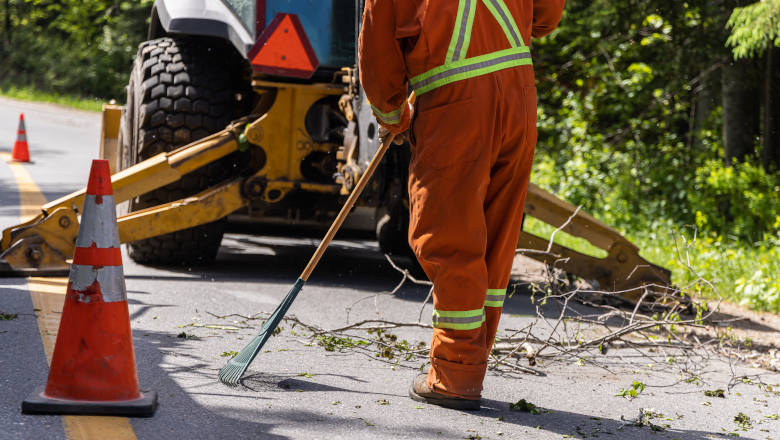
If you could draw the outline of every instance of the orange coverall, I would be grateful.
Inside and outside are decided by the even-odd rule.
[[[408,241],[434,286],[433,336],[427,385],[437,393],[473,400],[480,398],[489,353],[495,337],[522,222],[522,214],[536,143],[536,89],[528,44],[531,37],[541,37],[555,30],[562,13],[565,0],[366,0],[359,51],[360,80],[378,121],[395,135],[409,128],[413,153],[410,168],[409,192],[411,217]],[[405,102],[410,84],[418,97],[413,116]]]

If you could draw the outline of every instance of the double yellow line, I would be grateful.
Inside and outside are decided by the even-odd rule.
[[[42,278],[30,277],[27,282],[33,305],[36,310],[37,320],[47,360],[50,365],[55,345],[68,282],[68,278]],[[136,440],[137,438],[127,418],[123,417],[95,416],[62,416],[65,435],[68,440],[101,440],[105,439],[126,440]],[[45,197],[26,169],[23,164],[11,162],[11,156],[6,153],[0,153],[0,157],[8,164],[14,176],[19,191],[21,223],[29,220],[40,213],[40,207],[47,202]]]

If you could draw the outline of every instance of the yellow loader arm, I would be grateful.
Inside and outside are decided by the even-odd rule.
[[[620,292],[650,284],[669,285],[670,271],[649,263],[637,254],[639,249],[614,229],[581,211],[572,217],[576,208],[531,183],[525,206],[525,214],[558,228],[565,224],[563,231],[573,236],[582,238],[608,252],[607,258],[601,259],[585,255],[556,244],[547,253],[548,241],[522,230],[517,245],[519,253],[557,267],[586,280],[601,290]],[[170,233],[208,223],[225,217],[258,199],[272,201],[274,192],[282,193],[293,189],[337,194],[342,186],[269,180],[259,174],[238,177],[182,200],[131,213],[118,218],[120,241],[125,243]],[[0,276],[67,276],[78,232],[78,213],[82,206],[86,189],[82,189],[41,207],[41,213],[30,221],[4,230],[0,244]],[[266,114],[245,127],[247,120],[237,121],[223,131],[169,153],[162,153],[112,176],[115,202],[121,203],[176,181],[186,174],[236,151],[242,130],[249,143],[259,145],[266,132],[279,125],[278,115]],[[100,157],[115,157],[120,107],[104,106]],[[620,294],[631,302],[638,301],[642,291],[637,290]]]
[[[671,286],[671,271],[648,262],[639,255],[639,248],[624,237],[616,230],[586,213],[579,211],[572,205],[561,200],[531,182],[524,207],[524,213],[555,227],[575,237],[585,239],[593,245],[608,252],[608,256],[603,259],[585,255],[554,243],[547,252],[549,240],[540,238],[522,230],[517,243],[518,253],[556,267],[586,280],[597,290],[612,292],[619,292],[622,298],[635,303],[640,300],[643,292],[639,287],[646,285],[657,285],[653,290],[662,291],[664,286]]]
[[[79,225],[77,216],[83,205],[86,188],[41,206],[41,214],[24,223],[4,230],[0,242],[0,276],[58,276],[67,275],[69,270],[68,260],[72,259]],[[223,131],[169,153],[162,153],[112,176],[115,203],[120,203],[154,190],[176,181],[186,174],[238,150],[238,136],[236,125],[231,125]],[[220,219],[245,205],[235,181],[230,181],[183,200],[136,212],[118,219],[120,235],[123,243],[161,235]],[[110,144],[105,139],[116,138],[116,131],[106,130],[110,125],[105,123],[121,110],[113,106],[106,106],[103,111],[104,119],[101,149]],[[214,203],[220,204],[220,209],[212,209]],[[116,123],[114,130],[119,130]]]

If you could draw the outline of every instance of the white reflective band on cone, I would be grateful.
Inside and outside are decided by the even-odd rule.
[[[87,248],[91,247],[94,241],[97,248],[120,248],[120,242],[116,220],[116,208],[113,196],[102,196],[102,204],[96,204],[96,195],[86,195],[81,216],[81,222],[78,236],[76,242],[76,247]]]
[[[20,141],[25,141],[26,143],[26,134],[22,133],[20,133],[19,135],[18,133],[17,140]]]
[[[118,302],[127,300],[126,288],[122,266],[104,266],[96,268],[88,265],[77,265],[75,264],[71,266],[70,277],[71,289],[78,292],[86,291],[96,280],[99,283],[104,302]]]

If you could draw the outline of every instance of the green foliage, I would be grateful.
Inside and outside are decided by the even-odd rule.
[[[569,0],[559,30],[534,43],[534,65],[537,73],[539,137],[532,181],[624,233],[641,248],[644,258],[672,270],[675,283],[682,286],[704,276],[725,298],[760,309],[779,311],[780,271],[776,238],[780,224],[780,180],[752,162],[723,166],[722,110],[716,103],[694,119],[705,99],[720,102],[718,63],[732,51],[725,45],[730,33],[724,27],[730,12],[704,0],[677,2],[654,0],[631,2],[621,0]],[[590,245],[559,233],[556,242],[600,258]],[[553,228],[526,221],[527,231],[548,238]],[[699,294],[712,298],[716,294],[707,284],[695,284]],[[765,0],[759,8],[775,8],[779,0]],[[756,11],[736,13],[744,23]],[[698,240],[685,225],[698,226]],[[762,15],[762,21],[776,24],[778,19]]]
[[[145,41],[153,0],[127,1],[105,0],[14,0],[11,9],[12,38],[0,45],[0,76],[4,83],[24,87],[31,86],[40,91],[61,94],[124,101],[125,95],[122,88],[126,85],[139,42]]]
[[[7,321],[15,319],[18,315],[19,314],[15,314],[5,313],[0,311],[0,321]]]
[[[708,397],[716,397],[725,398],[724,392],[723,389],[718,388],[720,389],[712,390],[708,390],[704,391],[704,395]]]
[[[534,404],[526,401],[525,399],[521,399],[516,403],[510,403],[510,411],[519,412],[528,412],[532,414],[537,415],[543,413],[552,413],[552,411],[547,410],[543,408],[538,407]]]
[[[744,7],[735,8],[727,24],[732,30],[732,34],[728,39],[727,44],[734,47],[733,51],[735,59],[746,57],[752,57],[756,54],[761,54],[771,45],[780,46],[780,0],[763,0]]]
[[[354,340],[348,337],[326,336],[318,336],[315,338],[319,341],[319,345],[324,347],[326,351],[335,351],[337,348],[340,352],[341,349],[350,348],[357,346],[363,346],[368,345],[368,342],[361,340]]]
[[[625,397],[630,400],[634,398],[637,398],[639,394],[643,392],[645,388],[645,386],[642,382],[634,381],[629,389],[624,389],[618,392],[619,393],[614,396]]]
[[[738,424],[741,428],[746,428],[746,429],[751,427],[751,421],[750,417],[745,414],[741,412],[736,416],[734,418],[734,422]]]
[[[574,0],[568,2],[560,27],[552,34],[534,43],[539,99],[539,134],[534,181],[564,199],[620,229],[653,230],[665,225],[693,223],[696,215],[688,196],[695,188],[695,171],[702,163],[718,157],[720,145],[717,111],[707,122],[709,128],[695,138],[690,131],[692,103],[696,98],[693,91],[709,78],[705,73],[714,63],[714,54],[728,51],[723,47],[726,37],[716,15],[704,0],[686,2],[601,0],[594,1]]]
[[[691,192],[689,199],[692,206],[696,207],[696,225],[702,230],[748,238],[764,232],[776,230],[780,223],[780,176],[766,173],[762,167],[747,163],[727,166],[720,160],[710,160],[697,169],[695,175],[696,190]]]
[[[766,274],[761,270],[757,270],[750,278],[740,277],[736,282],[736,287],[734,293],[738,296],[740,305],[747,305],[761,310],[780,311],[780,280],[778,277]]]
[[[686,285],[696,282],[699,276],[710,281],[720,296],[735,303],[760,310],[780,312],[780,301],[778,292],[780,288],[780,243],[770,235],[759,241],[753,242],[722,235],[702,233],[694,238],[695,231],[691,228],[680,231],[672,231],[668,234],[644,232],[630,235],[631,240],[640,247],[642,256],[648,260],[671,270],[673,279],[677,285]],[[708,283],[695,283],[691,289],[699,296],[714,298],[716,294]]]

